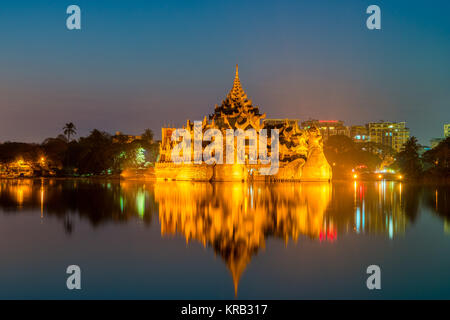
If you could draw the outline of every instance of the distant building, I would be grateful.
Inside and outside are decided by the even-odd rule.
[[[287,119],[264,119],[263,121],[264,127],[275,127],[282,126],[286,124],[293,126],[298,125],[300,120],[298,119],[289,119],[285,118]]]
[[[348,127],[344,126],[343,121],[337,120],[309,120],[301,123],[302,128],[306,129],[314,126],[318,128],[320,131],[325,142],[331,135],[341,135],[350,136],[350,131]]]
[[[136,140],[141,140],[143,136],[139,135],[126,135],[119,131],[118,130],[112,138],[112,141],[115,143],[121,142],[124,143],[130,143]]]
[[[404,144],[409,138],[410,134],[409,130],[406,126],[406,122],[389,122],[381,121],[379,122],[374,122],[367,124],[368,129],[369,133],[369,140],[372,142],[384,145],[391,146],[393,150],[397,152],[401,151]]]
[[[439,143],[443,141],[445,139],[441,138],[434,138],[430,139],[430,142],[431,148],[434,148],[439,145]]]
[[[350,137],[356,142],[368,142],[369,140],[369,131],[367,127],[367,126],[356,125],[350,127]]]
[[[439,143],[446,139],[446,138],[450,137],[450,124],[444,124],[444,133],[443,138],[434,138],[430,139],[430,142],[431,148],[434,148],[439,145]]]

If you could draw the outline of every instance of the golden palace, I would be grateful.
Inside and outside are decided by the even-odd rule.
[[[220,106],[216,105],[214,113],[200,121],[192,122],[188,120],[186,126],[180,129],[172,128],[162,128],[162,139],[159,159],[155,166],[156,179],[173,180],[214,181],[329,181],[331,177],[331,169],[323,153],[322,137],[319,130],[314,127],[304,130],[299,128],[297,122],[288,121],[276,122],[264,122],[266,115],[259,112],[259,108],[253,105],[242,88],[239,78],[238,67],[236,67],[236,74],[232,89]],[[226,150],[226,162],[222,161],[224,150]],[[270,131],[270,139],[266,136]]]

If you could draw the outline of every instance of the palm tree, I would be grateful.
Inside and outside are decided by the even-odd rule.
[[[70,138],[71,136],[76,134],[76,126],[71,122],[68,123],[67,122],[63,128],[63,131],[64,133],[67,137],[69,142],[70,142]]]

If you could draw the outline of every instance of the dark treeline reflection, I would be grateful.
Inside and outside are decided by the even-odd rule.
[[[344,234],[375,234],[392,239],[403,234],[410,224],[415,222],[425,207],[429,209],[443,220],[443,231],[449,232],[450,210],[449,198],[450,188],[444,186],[434,187],[382,181],[375,182],[325,183],[275,183],[271,184],[166,182],[141,182],[70,179],[49,179],[36,180],[0,180],[0,211],[7,215],[28,212],[39,214],[42,220],[53,216],[60,219],[67,233],[76,232],[75,215],[96,227],[106,223],[122,223],[137,218],[150,226],[153,218],[160,220],[161,236],[181,235],[188,241],[196,241],[211,248],[224,260],[232,275],[236,292],[240,277],[253,256],[261,249],[269,238],[279,238],[288,243],[303,238],[332,243]]]
[[[427,188],[424,192],[424,201],[428,207],[433,209],[434,212],[444,220],[446,232],[450,233],[450,187],[441,185],[439,186],[431,187]]]
[[[95,227],[107,222],[125,222],[137,216],[147,224],[151,223],[153,213],[158,210],[154,200],[153,187],[140,184],[132,184],[109,181],[100,181],[76,179],[46,180],[17,179],[19,180],[0,180],[0,208],[6,214],[30,210],[39,211],[43,220],[48,216],[60,217],[68,233],[73,232],[73,217],[77,216],[90,222]]]

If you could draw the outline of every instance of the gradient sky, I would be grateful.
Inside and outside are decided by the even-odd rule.
[[[406,121],[411,131],[425,145],[430,138],[443,136],[443,124],[450,121],[450,1],[305,1],[232,1],[121,1],[45,1],[1,0],[0,5],[0,141],[42,142],[45,138],[59,134],[65,122],[73,121],[81,136],[96,128],[113,133],[118,130],[132,134],[138,134],[151,127],[159,137],[161,125],[170,123],[180,127],[187,119],[200,120],[219,104],[232,86],[235,64],[239,63],[241,82],[248,95],[268,118],[339,119],[349,125],[381,120]],[[82,31],[66,30],[66,7],[71,4],[80,5],[82,13]],[[382,30],[369,31],[366,27],[366,7],[371,4],[380,5],[382,15]]]

